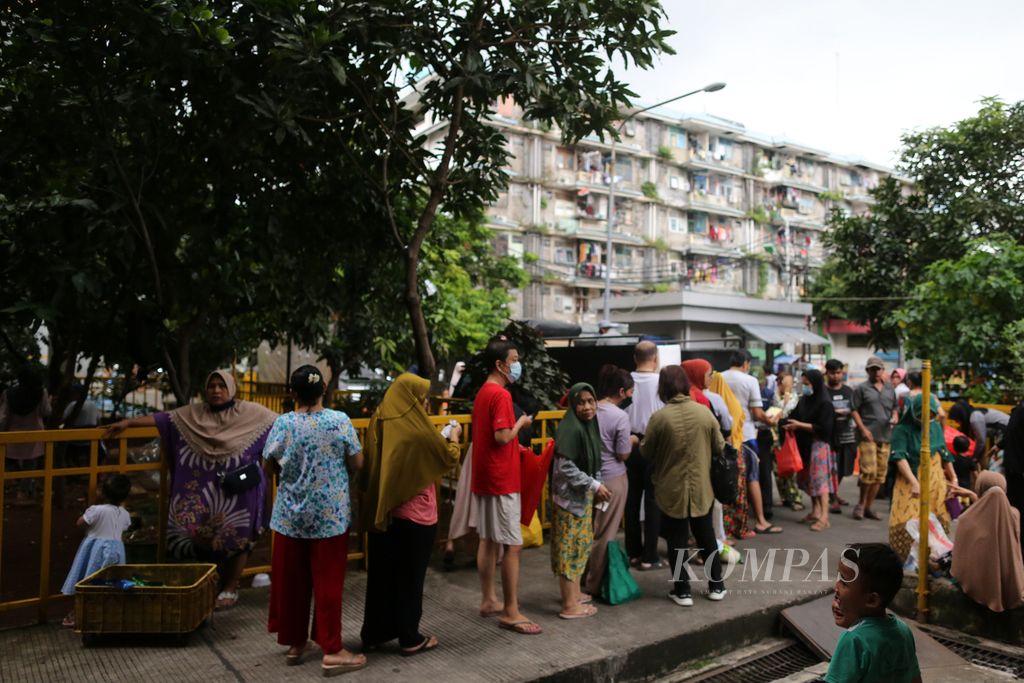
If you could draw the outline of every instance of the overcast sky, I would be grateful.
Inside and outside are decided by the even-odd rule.
[[[779,0],[769,3],[758,0],[663,0],[671,28],[678,33],[669,40],[678,54],[662,57],[654,71],[629,70],[625,77],[645,105],[718,81],[729,84],[723,91],[699,94],[668,107],[675,111],[708,113],[739,121],[753,132],[784,138],[835,153],[893,165],[903,131],[948,124],[976,112],[979,99],[993,94],[1009,102],[1024,99],[1024,0]]]

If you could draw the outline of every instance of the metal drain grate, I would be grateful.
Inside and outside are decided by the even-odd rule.
[[[688,680],[687,683],[757,683],[767,683],[799,672],[820,662],[819,658],[800,642],[781,645],[778,649],[757,655],[730,668],[711,671],[704,675]]]
[[[1000,651],[943,637],[931,631],[929,635],[941,644],[971,663],[1011,674],[1018,678],[1024,678],[1024,656]]]

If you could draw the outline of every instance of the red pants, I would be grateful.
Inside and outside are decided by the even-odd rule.
[[[327,655],[342,651],[341,619],[342,615],[342,597],[347,564],[347,548],[348,534],[322,539],[301,539],[289,537],[275,532],[272,560],[272,579],[268,628],[269,633],[278,633],[278,644],[298,647],[310,638],[310,602],[312,598],[314,608],[312,638]]]

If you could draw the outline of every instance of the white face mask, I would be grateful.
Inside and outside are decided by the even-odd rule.
[[[802,395],[807,397],[814,396],[814,391],[812,387],[808,385],[804,384],[802,387]]]

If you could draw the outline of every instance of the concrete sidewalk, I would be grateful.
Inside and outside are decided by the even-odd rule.
[[[775,507],[775,522],[785,527],[783,534],[764,536],[738,544],[740,551],[757,550],[759,558],[776,547],[776,567],[772,581],[758,580],[742,579],[742,564],[727,581],[728,597],[717,604],[696,593],[707,585],[695,584],[695,606],[681,609],[666,599],[670,576],[668,570],[634,573],[645,594],[639,601],[615,607],[601,605],[595,618],[577,621],[560,621],[557,583],[550,570],[548,546],[524,551],[521,579],[521,609],[545,628],[543,636],[522,636],[498,628],[496,620],[478,617],[479,585],[475,570],[461,569],[448,573],[431,569],[426,580],[422,632],[438,636],[441,648],[412,658],[400,657],[395,643],[390,650],[370,654],[368,668],[345,676],[346,681],[546,681],[632,680],[663,674],[687,660],[709,656],[753,643],[776,632],[781,608],[811,599],[831,590],[839,550],[848,542],[886,540],[885,521],[854,521],[847,514],[833,517],[831,530],[816,534],[797,521],[802,514]],[[0,633],[0,681],[120,681],[171,680],[185,682],[320,680],[319,655],[310,656],[301,667],[285,667],[284,650],[266,630],[268,590],[245,590],[236,609],[216,614],[210,625],[194,634],[186,647],[150,641],[124,642],[83,648],[77,635],[54,624]],[[344,637],[347,647],[358,651],[366,575],[352,570],[347,579],[344,609]],[[789,582],[778,581],[789,549],[795,561],[802,559],[798,548],[808,551],[809,563],[792,571]],[[827,573],[831,580],[821,581],[821,571],[806,575],[824,550],[829,550]],[[843,495],[852,498],[855,491],[852,480],[843,485]]]

